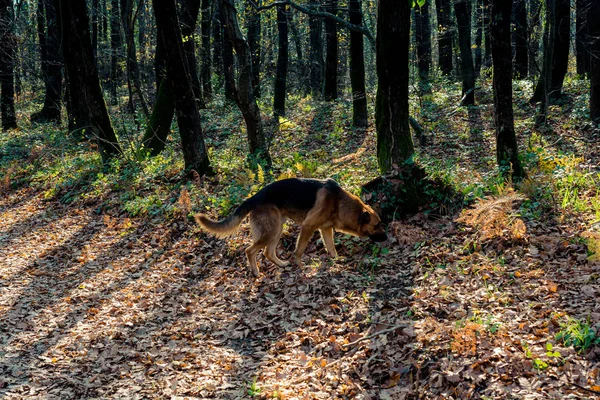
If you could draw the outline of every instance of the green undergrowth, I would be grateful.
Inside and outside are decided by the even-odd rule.
[[[20,121],[20,130],[0,134],[0,191],[32,187],[46,198],[66,203],[86,203],[95,205],[97,210],[139,216],[161,215],[166,217],[203,211],[222,216],[270,181],[293,176],[321,178],[332,177],[353,193],[360,194],[362,185],[378,177],[375,149],[376,143],[373,122],[367,131],[354,130],[351,125],[352,107],[349,97],[330,103],[316,101],[311,98],[289,95],[286,114],[277,127],[264,118],[273,164],[273,171],[251,170],[246,159],[247,147],[245,126],[236,105],[217,97],[208,109],[201,111],[206,142],[216,176],[189,180],[185,178],[175,122],[166,150],[158,157],[144,158],[138,148],[143,129],[117,106],[110,111],[124,151],[123,157],[113,160],[109,168],[103,168],[93,142],[77,141],[65,135],[65,129],[46,125],[31,126],[24,117]],[[565,82],[566,99],[551,105],[551,133],[533,131],[533,110],[526,101],[533,87],[530,81],[515,81],[515,125],[519,136],[522,161],[528,172],[527,178],[521,183],[506,182],[495,165],[493,120],[489,77],[476,91],[478,104],[474,107],[456,107],[460,94],[460,84],[440,78],[430,83],[431,91],[422,93],[413,85],[411,91],[411,112],[424,128],[430,144],[423,147],[416,146],[415,163],[424,169],[428,180],[418,184],[427,204],[419,210],[451,213],[483,196],[501,193],[509,184],[526,196],[522,206],[523,216],[534,219],[558,213],[564,210],[585,214],[591,222],[600,221],[600,174],[591,161],[581,156],[581,148],[562,146],[561,134],[586,126],[584,83],[573,78]],[[26,116],[40,105],[23,99],[17,106]],[[266,116],[270,113],[268,96],[264,95],[260,105]],[[183,207],[180,199],[183,190],[190,198]],[[373,115],[374,97],[369,95],[369,112]]]

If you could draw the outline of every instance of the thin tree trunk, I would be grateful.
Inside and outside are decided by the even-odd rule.
[[[289,46],[288,33],[288,19],[287,15],[288,11],[287,6],[283,5],[279,5],[277,8],[278,44],[278,55],[275,82],[274,83],[274,97],[273,108],[275,118],[285,115],[286,85],[287,83],[288,59]]]
[[[364,49],[363,36],[361,33],[350,31],[350,74],[352,91],[353,107],[353,125],[358,128],[367,128],[368,124],[368,116],[365,83]],[[361,0],[349,0],[349,22],[358,26],[362,26],[362,4]]]
[[[320,99],[322,95],[323,83],[323,47],[322,42],[323,22],[321,17],[309,16],[309,65],[310,85],[312,97],[316,99]],[[312,4],[314,8],[319,4],[318,0],[313,0]]]
[[[417,62],[420,80],[428,80],[431,63],[431,34],[429,8],[429,2],[425,2],[424,6],[415,6],[415,36],[416,46]]]
[[[225,30],[230,41],[235,49],[240,64],[238,78],[238,85],[235,92],[237,104],[242,112],[246,124],[248,137],[250,158],[251,164],[261,163],[269,169],[271,168],[271,158],[269,154],[263,127],[260,111],[255,99],[252,84],[253,79],[252,68],[252,55],[248,44],[244,38],[239,27],[236,11],[234,5],[227,0],[223,0],[222,4],[224,15]]]
[[[246,11],[248,45],[250,49],[252,60],[252,85],[255,97],[259,98],[261,94],[260,85],[260,68],[261,46],[261,16],[260,12],[256,11],[252,5],[255,0],[246,0],[245,13]],[[256,5],[260,6],[260,1],[258,1]]]
[[[582,76],[590,72],[590,60],[591,62],[590,53],[591,49],[590,48],[591,37],[589,35],[589,29],[591,24],[588,23],[588,13],[590,9],[592,0],[576,0],[576,66],[578,75]]]
[[[551,75],[550,90],[550,94],[551,98],[560,98],[562,95],[562,90],[564,79],[568,66],[570,44],[570,12],[570,0],[556,0],[555,19],[555,37],[553,55],[553,63]]]
[[[482,62],[482,42],[484,26],[483,13],[483,4],[482,0],[475,0],[474,4],[475,12],[476,25],[475,42],[475,47],[474,51],[475,55],[474,60],[474,66],[476,78],[480,76]]]
[[[590,70],[590,112],[591,120],[600,125],[600,23],[589,23],[589,36],[591,40],[590,49],[591,49],[590,60],[591,67]],[[589,8],[588,21],[600,21],[600,2],[591,0]]]
[[[461,106],[468,105],[473,105],[475,101],[474,93],[475,81],[475,77],[472,53],[471,48],[471,41],[470,0],[458,0],[454,3],[458,29],[459,41],[459,45],[461,57],[462,93],[463,98],[461,102]]]
[[[201,29],[202,41],[200,57],[201,62],[200,77],[202,86],[203,98],[208,103],[212,98],[211,55],[210,48],[212,12],[211,7],[211,0],[202,0],[201,7],[201,22],[202,24]]]
[[[99,0],[92,0],[91,11],[91,15],[92,37],[92,48],[95,60],[97,60],[98,37],[98,33],[99,17],[98,18],[99,10]]]
[[[529,40],[528,33],[529,31],[527,17],[527,9],[525,0],[516,0],[514,13],[515,15],[515,28],[513,32],[515,45],[515,78],[520,79],[525,79],[528,75],[528,66],[529,62],[528,57],[529,51],[528,46]]]
[[[482,0],[483,8],[483,14],[484,48],[482,64],[482,67],[487,69],[492,65],[491,46],[490,21],[490,0]],[[511,0],[505,0],[508,1],[513,1]]]
[[[337,84],[338,70],[337,72],[339,58],[338,51],[337,25],[335,21],[328,18],[325,21],[326,51],[325,78],[324,87],[324,97],[326,101],[331,101],[337,99],[338,95],[338,82]],[[338,0],[325,0],[326,7],[326,11],[336,15],[337,9]]]
[[[153,4],[159,39],[163,41],[167,59],[167,79],[171,82],[175,95],[175,107],[185,164],[185,168],[189,171],[194,170],[201,176],[212,172],[206,148],[202,131],[200,114],[196,106],[186,54],[183,48],[183,42],[177,14],[175,0],[153,0]]]
[[[85,0],[55,0],[54,4],[57,9],[58,22],[61,32],[61,40],[69,87],[69,94],[73,115],[78,126],[85,130],[87,135],[95,138],[104,164],[106,165],[110,159],[121,154],[121,150],[106,107],[102,93],[93,56],[87,11]]]
[[[119,66],[119,62],[121,59],[121,52],[122,42],[120,30],[119,0],[111,0],[110,28],[111,32],[110,36],[111,40],[110,76],[109,87],[110,96],[112,104],[117,104],[117,89],[120,84],[121,76],[121,70]]]
[[[60,123],[61,117],[60,113],[61,109],[62,75],[62,58],[60,52],[60,44],[56,10],[52,0],[40,0],[39,3],[43,5],[42,10],[44,27],[42,27],[40,34],[40,52],[42,56],[42,70],[44,78],[45,88],[45,96],[43,109],[38,112],[31,116],[31,121],[40,123],[49,122]]]
[[[183,43],[184,48],[183,49],[186,55],[185,59],[188,63],[187,69],[189,71],[192,87],[198,108],[206,108],[202,94],[202,88],[200,82],[196,59],[194,33],[196,26],[200,8],[200,0],[183,0],[181,3],[179,18],[182,36],[187,39]]]
[[[15,109],[14,70],[14,66],[16,46],[16,37],[14,33],[14,12],[12,0],[0,0],[0,103],[0,117],[2,121],[2,129],[5,130],[17,128],[16,114]]]
[[[451,11],[450,0],[435,0],[438,25],[438,52],[439,54],[438,65],[443,76],[451,74],[453,67],[452,63],[453,57],[453,48],[452,44],[453,26],[451,15]]]
[[[505,177],[513,177],[519,179],[523,177],[524,173],[518,157],[518,150],[514,126],[512,86],[512,59],[511,38],[510,34],[511,24],[512,2],[504,0],[492,0],[491,9],[491,47],[493,63],[493,81],[497,161],[499,168]]]
[[[386,173],[392,170],[394,164],[401,165],[408,160],[415,153],[409,125],[409,112],[408,93],[409,71],[408,65],[410,34],[410,1],[380,0],[378,6],[377,33],[376,43],[378,84],[376,106],[377,148],[377,155],[380,173]]]
[[[556,20],[555,13],[555,0],[546,0],[546,19],[544,35],[544,50],[542,71],[535,90],[534,95],[530,102],[535,102],[539,101],[540,105],[537,113],[535,125],[538,127],[546,124],[548,112],[553,56],[555,37],[556,32],[555,25]]]

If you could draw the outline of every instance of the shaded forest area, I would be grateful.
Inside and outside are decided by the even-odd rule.
[[[1,398],[403,399],[600,398],[600,23],[600,1],[589,0],[0,0],[0,394]],[[389,239],[381,244],[336,232],[337,257],[330,258],[321,237],[313,236],[299,266],[276,267],[260,254],[260,276],[252,276],[243,250],[252,242],[247,220],[236,234],[222,241],[202,231],[193,218],[199,212],[221,219],[268,183],[289,177],[332,178],[372,206],[384,220]],[[300,226],[286,222],[277,252],[282,260],[291,260]]]

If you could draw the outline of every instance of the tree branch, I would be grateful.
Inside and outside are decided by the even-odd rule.
[[[271,9],[279,5],[288,5],[297,10],[307,15],[331,19],[340,25],[354,31],[362,34],[367,38],[374,49],[375,47],[375,39],[373,35],[366,27],[349,23],[349,22],[328,12],[321,11],[309,6],[306,7],[298,4],[290,0],[280,0],[264,6],[259,6],[253,1],[250,2],[255,10],[260,11]]]

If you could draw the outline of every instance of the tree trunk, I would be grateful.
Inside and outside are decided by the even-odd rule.
[[[491,46],[490,21],[491,18],[490,13],[490,0],[482,0],[483,8],[483,20],[484,42],[484,50],[483,54],[482,67],[487,69],[492,65]],[[505,0],[508,1],[513,1],[511,0]]]
[[[564,79],[568,66],[570,44],[570,26],[571,22],[570,13],[570,0],[556,0],[555,16],[556,20],[555,31],[555,38],[553,54],[553,62],[550,86],[550,94],[551,98],[560,98],[562,95],[562,90]]]
[[[105,104],[93,56],[87,11],[85,0],[53,0],[57,11],[58,19],[57,23],[61,31],[61,42],[68,80],[70,101],[72,106],[73,115],[78,126],[87,131],[87,135],[96,138],[103,162],[106,166],[111,158],[121,154],[121,150]]]
[[[431,34],[429,8],[429,3],[427,0],[424,5],[420,7],[416,4],[415,9],[415,29],[414,27],[416,44],[417,62],[420,80],[428,80],[431,62]]]
[[[498,166],[505,177],[514,177],[518,179],[523,178],[523,170],[519,162],[516,137],[514,128],[512,90],[512,55],[510,31],[511,27],[512,2],[504,0],[492,0],[491,7],[491,46],[493,65],[493,82],[497,160]]]
[[[408,99],[410,23],[410,1],[380,0],[378,6],[377,33],[376,44],[378,84],[376,106],[377,152],[379,168],[382,173],[390,172],[395,164],[400,166],[412,157],[414,150],[409,124],[409,104]]]
[[[172,86],[168,79],[163,78],[158,90],[152,114],[149,119],[147,127],[142,142],[143,148],[149,152],[150,156],[154,157],[161,153],[165,148],[175,110],[173,90]]]
[[[202,0],[201,7],[201,29],[202,41],[200,53],[201,66],[200,73],[200,78],[202,86],[202,95],[205,102],[209,102],[212,98],[212,87],[210,41],[211,23],[212,19],[211,0]]]
[[[451,74],[453,68],[452,64],[453,54],[452,38],[453,34],[453,26],[452,22],[450,0],[435,0],[438,25],[438,49],[439,54],[438,65],[443,76]]]
[[[591,24],[588,23],[588,14],[592,0],[576,0],[576,62],[577,74],[582,76],[590,72],[590,64],[591,60],[590,55],[590,44],[591,38],[589,35],[589,29]]]
[[[329,18],[328,17],[325,21],[326,51],[325,80],[324,85],[324,97],[326,101],[331,101],[337,99],[338,93],[337,77],[338,75],[337,71],[339,58],[338,53],[337,23]],[[325,6],[326,11],[333,14],[337,14],[337,8],[338,0],[325,0],[326,8]]]
[[[365,83],[364,48],[363,39],[363,34],[352,31],[350,33],[350,74],[352,91],[353,107],[353,125],[358,128],[368,128],[368,116]],[[349,23],[362,27],[363,21],[362,8],[362,4],[361,0],[349,0]]]
[[[188,63],[187,68],[189,72],[193,91],[197,106],[200,108],[206,108],[202,94],[202,87],[200,82],[196,59],[194,33],[198,18],[200,7],[200,0],[182,0],[179,17],[181,32],[182,36],[187,39],[183,43],[183,50],[185,53],[185,58]]]
[[[212,67],[217,75],[221,75],[221,71],[223,71],[223,25],[221,21],[221,0],[211,0],[213,5],[212,14],[213,50],[213,63]],[[223,81],[221,77],[217,82],[217,86],[220,86]]]
[[[310,46],[309,54],[310,86],[312,97],[319,100],[322,96],[323,82],[323,45],[322,40],[323,22],[321,17],[309,16],[309,48]],[[311,4],[315,8],[318,4],[318,0],[314,0]]]
[[[221,41],[223,69],[224,85],[224,92],[226,100],[235,101],[235,69],[232,43],[225,37],[223,32],[225,25],[223,6],[222,0],[216,0],[221,3],[219,7],[220,12],[219,16],[221,28]]]
[[[110,28],[111,32],[110,36],[111,40],[111,47],[109,91],[112,104],[117,104],[117,89],[120,83],[121,75],[121,69],[119,66],[119,62],[121,58],[121,52],[122,42],[120,30],[119,0],[111,0]]]
[[[538,33],[541,29],[541,18],[542,2],[539,0],[528,0],[529,4],[529,13],[530,17],[529,22],[529,40],[528,44],[529,56],[529,75],[533,77],[538,75],[541,69],[537,62],[539,43],[543,41],[543,35],[539,35]]]
[[[546,123],[548,111],[553,58],[554,45],[556,32],[555,25],[556,20],[555,13],[555,0],[546,0],[546,19],[543,42],[544,46],[543,62],[542,69],[534,94],[530,102],[534,103],[539,101],[540,105],[537,113],[535,125],[538,127]]]
[[[252,5],[255,0],[246,0],[246,11],[247,29],[248,45],[250,49],[252,60],[252,85],[255,97],[259,98],[261,94],[260,87],[260,68],[261,46],[261,16],[260,12],[256,11]],[[260,0],[256,3],[260,7]]]
[[[45,87],[45,97],[43,109],[32,115],[31,121],[40,123],[49,122],[60,123],[61,118],[60,114],[61,108],[62,76],[62,58],[60,52],[60,44],[56,10],[52,0],[40,0],[39,4],[43,5],[42,13],[44,14],[42,18],[45,28],[41,27],[40,38],[40,52],[42,56],[42,70]]]
[[[474,96],[475,78],[473,60],[471,48],[471,30],[470,11],[471,9],[470,0],[458,0],[454,3],[458,29],[459,41],[459,45],[461,57],[462,93],[462,97],[461,106],[470,105],[474,105]]]
[[[278,40],[278,55],[275,80],[274,83],[274,97],[273,108],[275,118],[285,115],[286,85],[287,81],[288,61],[289,44],[288,35],[288,10],[286,5],[277,5],[277,12]]]
[[[130,112],[134,113],[135,109],[133,101],[133,89],[135,88],[136,93],[140,102],[141,107],[146,119],[150,118],[149,109],[142,93],[139,69],[137,59],[137,54],[134,35],[135,33],[135,23],[141,4],[138,4],[138,8],[134,10],[134,0],[121,0],[121,11],[122,23],[125,36],[126,50],[127,51],[126,62],[127,81],[129,96],[129,106]]]
[[[175,97],[175,107],[186,170],[194,170],[201,176],[212,171],[210,165],[202,131],[200,114],[197,108],[192,87],[189,66],[183,46],[183,42],[177,14],[175,0],[153,0],[153,5],[159,40],[163,40],[167,61],[167,78],[171,83]]]
[[[249,45],[244,38],[240,30],[234,5],[227,0],[224,0],[222,5],[224,13],[225,30],[238,56],[239,63],[238,86],[235,92],[238,105],[243,114],[247,129],[250,157],[251,164],[260,163],[271,169],[271,160],[266,143],[260,110],[256,102],[252,85],[253,78],[252,67],[252,56]]]
[[[2,121],[2,130],[15,129],[17,125],[15,108],[14,79],[14,67],[16,44],[16,37],[14,33],[14,13],[12,0],[0,0],[0,103],[0,117]]]
[[[515,28],[513,32],[515,47],[515,78],[520,79],[525,79],[528,75],[528,62],[529,64],[528,55],[529,51],[528,46],[529,40],[528,33],[529,31],[527,17],[527,9],[525,0],[515,0],[515,7],[514,11],[515,19]]]
[[[593,122],[600,125],[600,23],[589,23],[589,36],[591,40],[590,49],[591,49],[590,60],[591,67],[590,70],[590,115]],[[591,1],[589,7],[588,21],[600,21],[600,2],[596,1]]]
[[[91,9],[91,15],[92,37],[92,47],[94,58],[97,61],[98,38],[99,12],[99,0],[92,0]]]
[[[474,63],[474,68],[476,77],[479,77],[480,75],[482,63],[482,40],[484,27],[483,10],[483,4],[482,0],[476,0],[474,3],[476,23],[475,43],[474,54],[475,52]]]

